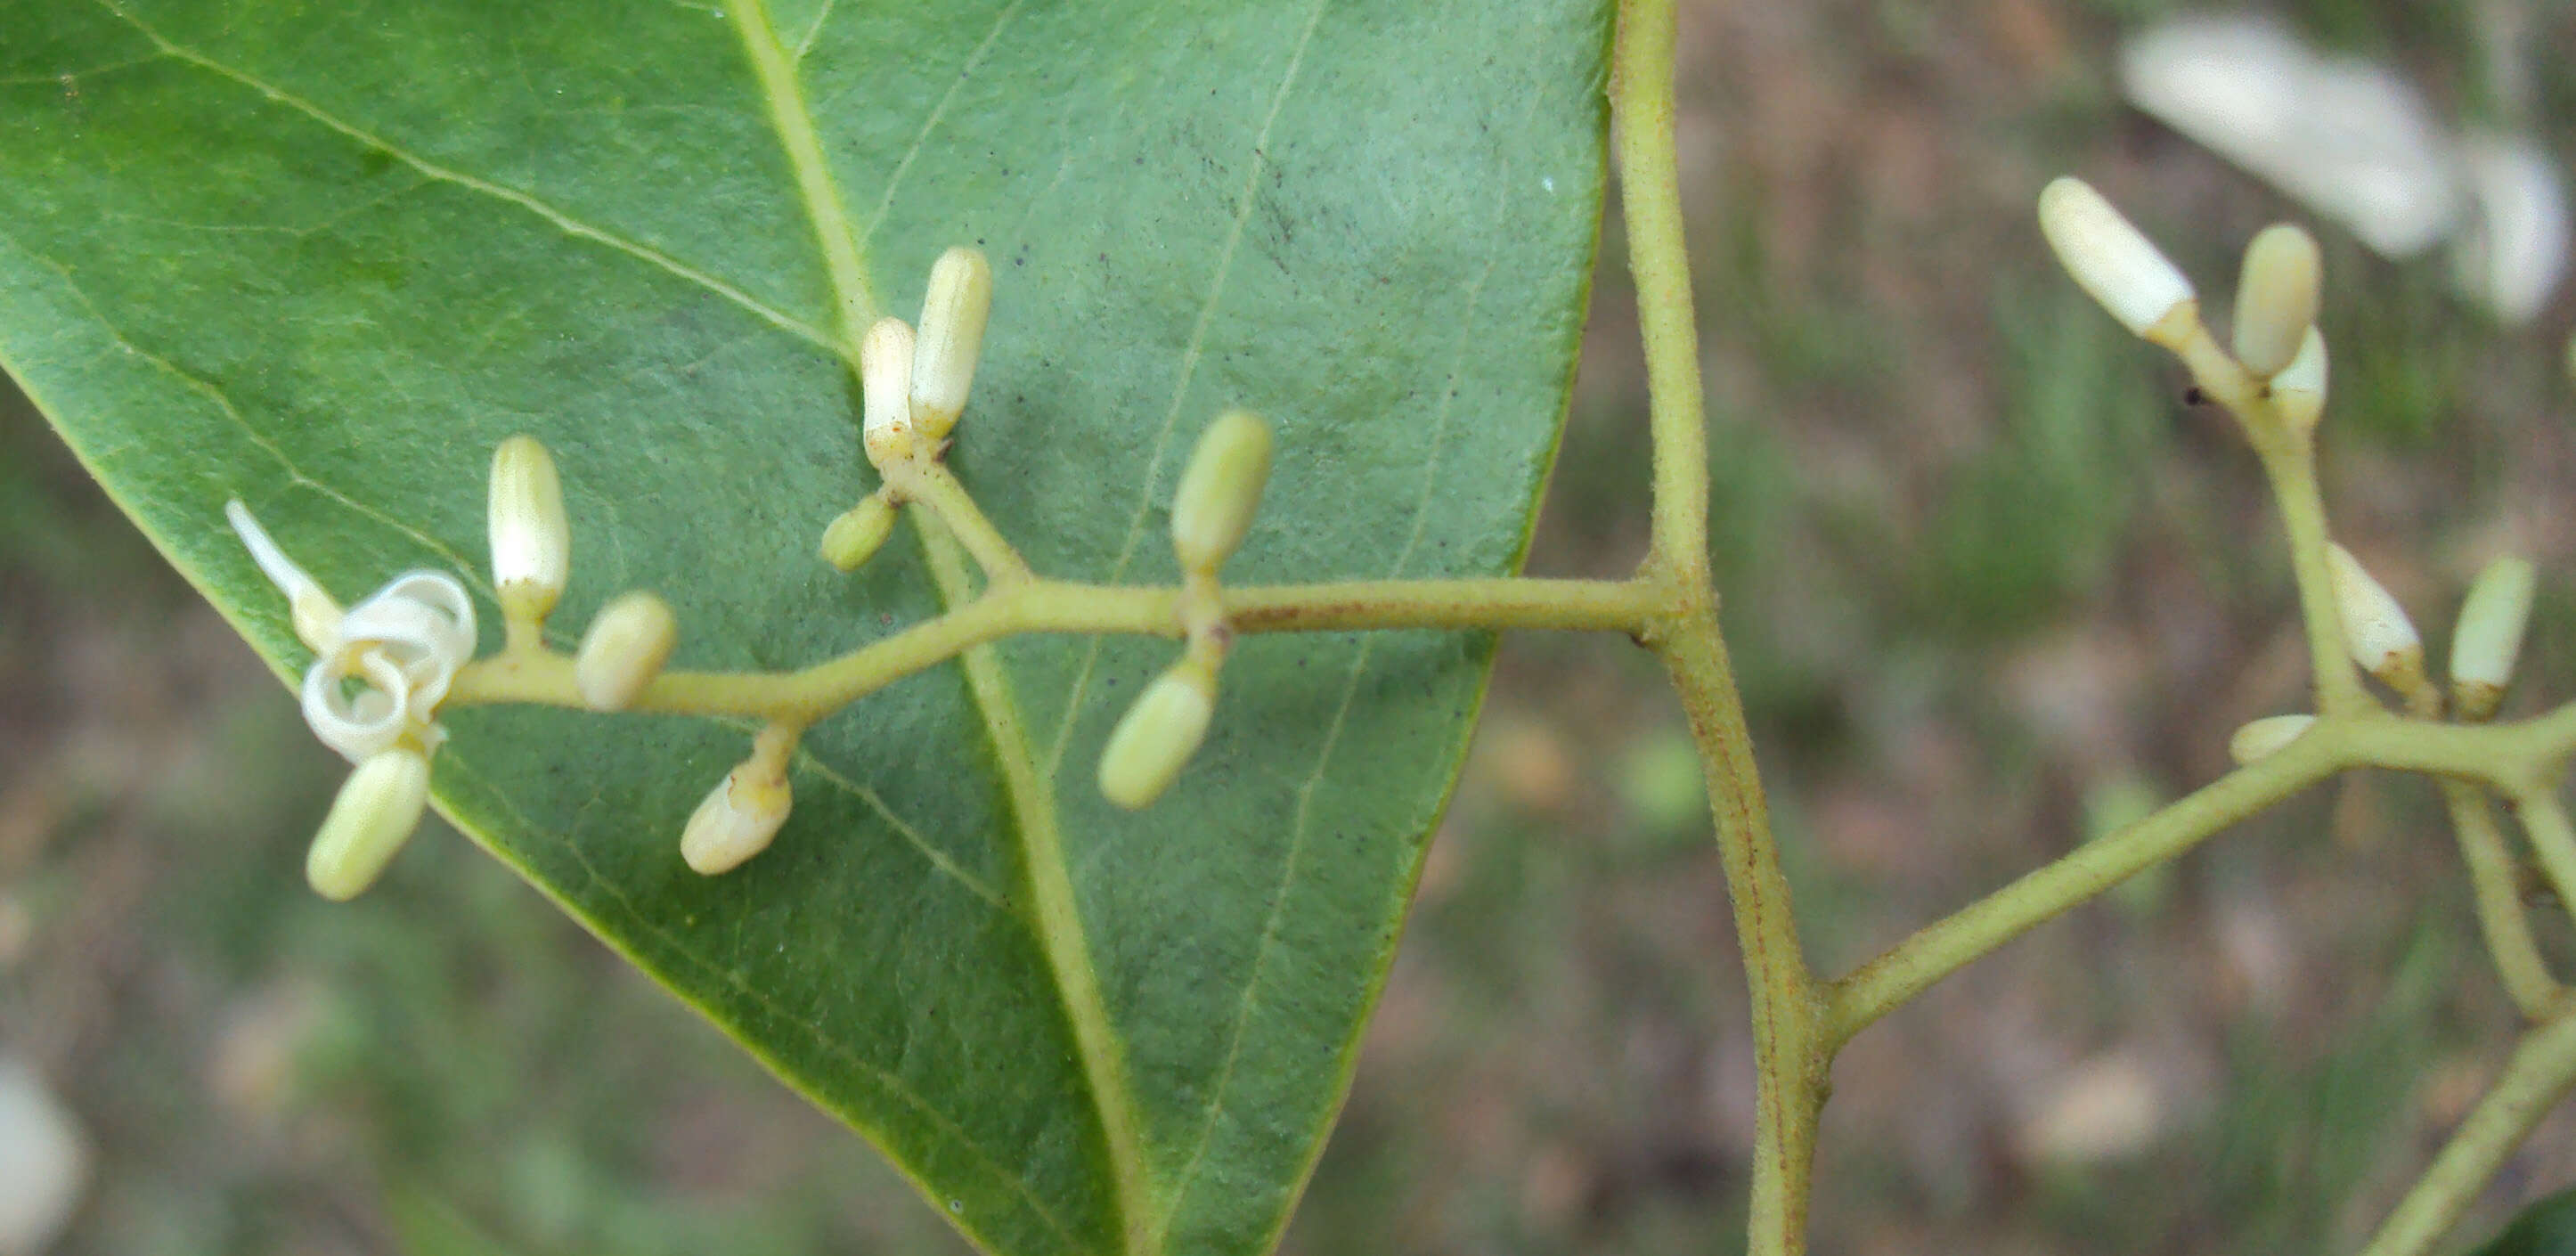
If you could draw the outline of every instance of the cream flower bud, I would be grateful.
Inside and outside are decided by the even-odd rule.
[[[1127,810],[1143,809],[1168,789],[1204,739],[1213,711],[1216,679],[1210,669],[1185,661],[1162,674],[1145,690],[1116,725],[1104,749],[1099,768],[1099,785],[1106,799]]]
[[[493,576],[497,595],[506,616],[521,620],[541,620],[553,609],[568,580],[570,552],[569,528],[556,466],[546,448],[532,437],[521,435],[504,440],[495,450],[489,484],[489,526]]]
[[[898,508],[881,492],[871,495],[827,525],[819,550],[823,558],[841,572],[853,571],[866,562],[889,537],[896,521]]]
[[[2328,551],[2332,588],[2347,647],[2356,662],[2378,679],[2405,693],[2423,685],[2423,655],[2420,636],[2399,603],[2343,546],[2329,544]]]
[[[225,503],[226,518],[262,572],[289,599],[291,624],[299,639],[309,648],[322,653],[336,644],[341,610],[320,584],[289,557],[237,498]]]
[[[2476,723],[2491,718],[2501,704],[2510,683],[2532,607],[2536,585],[2536,568],[2527,560],[2507,556],[2494,561],[2479,574],[2464,602],[2452,642],[2449,667],[2453,705],[2461,718]]]
[[[947,249],[932,267],[914,352],[910,385],[911,415],[923,439],[941,441],[952,430],[967,401],[978,362],[991,302],[992,276],[988,261],[978,249],[960,246]]]
[[[766,849],[789,816],[793,797],[782,764],[773,764],[757,756],[737,766],[708,794],[686,824],[681,842],[681,854],[690,869],[711,877],[730,870]]]
[[[1268,425],[1248,412],[1237,410],[1222,415],[1202,434],[1176,491],[1171,523],[1176,555],[1186,573],[1213,573],[1242,543],[1264,490],[1271,463],[1272,441]]]
[[[651,592],[633,591],[616,598],[596,615],[583,640],[574,665],[575,684],[586,706],[601,712],[626,709],[664,667],[676,640],[676,619],[666,603]]]
[[[917,442],[910,401],[910,379],[915,342],[913,330],[900,319],[880,319],[867,333],[860,348],[863,401],[863,444],[871,463],[880,467],[911,456]]]
[[[326,899],[346,902],[369,888],[418,827],[427,803],[429,775],[427,758],[410,746],[397,746],[373,754],[359,763],[341,788],[308,853],[306,872],[311,887]]]
[[[2071,177],[2059,177],[2044,189],[2038,202],[2041,228],[2063,266],[2082,288],[2133,333],[2153,340],[2153,330],[2194,298],[2194,292],[2180,271],[2090,185]]]
[[[2271,394],[2280,413],[2293,428],[2302,431],[2312,430],[2318,422],[2326,396],[2329,364],[2326,346],[2319,330],[2312,325],[2307,331],[2295,356],[2269,383]]]
[[[2257,377],[2272,377],[2290,364],[2314,326],[2319,306],[2321,260],[2317,242],[2304,230],[2292,224],[2275,224],[2258,233],[2249,243],[2241,269],[2236,299],[2233,339],[2237,360]]]
[[[2238,765],[2250,765],[2279,751],[2307,732],[2317,720],[2314,715],[2296,714],[2269,717],[2255,720],[2240,727],[2230,736],[2228,754]]]

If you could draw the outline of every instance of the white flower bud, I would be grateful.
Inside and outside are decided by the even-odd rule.
[[[2306,231],[2292,224],[2275,224],[2258,233],[2249,243],[2240,272],[2233,331],[2235,353],[2241,365],[2258,377],[2272,377],[2290,364],[2314,326],[2319,306],[2321,260],[2317,242]]]
[[[871,327],[860,347],[863,400],[863,445],[872,464],[881,467],[911,456],[917,442],[911,411],[910,380],[915,341],[913,330],[899,318],[884,318]]]
[[[352,899],[370,887],[420,824],[427,803],[429,771],[426,755],[409,746],[396,746],[371,755],[359,763],[341,788],[308,853],[306,871],[309,884],[321,896],[338,902]]]
[[[2460,718],[2477,723],[2491,718],[2501,704],[2510,683],[2532,607],[2536,586],[2536,568],[2527,560],[2507,556],[2490,563],[2477,578],[2465,600],[2453,638],[2450,657],[2451,697]]]
[[[1216,681],[1210,670],[1186,661],[1163,673],[1141,694],[1113,730],[1100,759],[1099,786],[1111,803],[1129,810],[1139,810],[1156,800],[1171,784],[1201,744],[1212,717]]]
[[[2248,722],[2233,733],[2228,744],[2228,754],[2238,765],[2250,765],[2279,751],[2307,732],[2317,720],[2314,715],[2298,714],[2268,717]]]
[[[2271,395],[2280,413],[2293,428],[2302,431],[2312,430],[2318,421],[2326,397],[2329,365],[2326,345],[2319,330],[2312,325],[2307,331],[2295,356],[2269,383]]]
[[[675,645],[676,619],[666,603],[651,592],[635,591],[620,595],[597,614],[583,639],[574,667],[576,686],[585,704],[596,711],[625,710],[661,671]]]
[[[963,246],[947,249],[932,267],[914,353],[910,389],[912,418],[924,440],[941,441],[952,430],[967,401],[978,362],[991,301],[992,277],[989,263],[979,250]]]
[[[493,574],[498,598],[508,618],[532,621],[541,620],[552,610],[568,582],[570,533],[555,463],[541,442],[522,434],[503,441],[495,450],[489,484],[489,526]]]
[[[1222,415],[1202,434],[1176,491],[1171,523],[1176,555],[1186,573],[1212,573],[1241,545],[1263,493],[1271,463],[1272,441],[1268,425],[1248,412],[1237,410]]]
[[[2333,592],[2348,650],[2365,671],[2404,693],[2422,686],[2423,655],[2420,636],[2399,603],[2344,547],[2330,543],[2328,550]]]
[[[782,764],[770,764],[758,755],[738,766],[708,794],[686,824],[681,841],[681,854],[690,869],[711,877],[730,870],[766,849],[789,816],[793,797]]]
[[[849,572],[864,564],[889,537],[896,521],[898,508],[880,492],[871,495],[828,525],[821,542],[820,551],[823,558],[840,571]]]
[[[291,624],[299,639],[316,652],[328,651],[336,643],[341,610],[315,579],[289,558],[237,498],[226,502],[226,517],[265,576],[289,599]]]
[[[2153,340],[2152,331],[2195,296],[2183,274],[2090,185],[2071,177],[2059,177],[2042,190],[2038,213],[2043,232],[2064,267],[2082,288],[2133,333]]]

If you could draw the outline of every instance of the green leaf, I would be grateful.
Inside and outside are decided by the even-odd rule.
[[[2576,1188],[2546,1197],[2531,1204],[2491,1240],[2471,1252],[2469,1256],[2576,1256]]]
[[[678,609],[686,667],[784,669],[824,659],[940,611],[941,591],[910,542],[846,579],[814,558],[820,528],[874,483],[858,454],[842,319],[913,313],[929,260],[951,243],[980,243],[998,271],[992,332],[952,464],[1041,572],[1073,579],[1171,582],[1165,503],[1192,436],[1225,406],[1249,406],[1277,423],[1279,462],[1265,510],[1228,577],[1242,581],[1499,573],[1516,567],[1564,410],[1603,190],[1607,0],[868,4],[815,0],[521,4],[487,0],[0,0],[0,359],[127,511],[286,676],[306,663],[282,605],[220,523],[237,495],[343,600],[412,565],[480,573],[484,462],[498,439],[525,430],[555,449],[576,531],[574,586],[552,630],[563,643],[615,592],[653,587]],[[676,856],[679,824],[746,746],[743,729],[690,720],[503,708],[452,713],[435,783],[445,813],[808,1094],[874,1139],[966,1233],[994,1252],[1258,1252],[1271,1246],[1330,1126],[1483,687],[1489,640],[1431,633],[1254,638],[1236,652],[1210,744],[1164,802],[1130,817],[1095,797],[1092,760],[1126,699],[1172,655],[1166,641],[1023,638],[897,684],[815,729],[795,768],[796,814],[771,850],[734,875],[699,879]],[[1073,918],[1041,924],[1031,886],[1068,886]]]

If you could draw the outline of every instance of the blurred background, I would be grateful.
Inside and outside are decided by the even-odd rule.
[[[2037,188],[2060,171],[2090,178],[2175,254],[2223,317],[2241,242],[2270,220],[2310,223],[2327,252],[2328,497],[2339,536],[2411,607],[2438,651],[2467,578],[2507,548],[2539,560],[2544,592],[2512,714],[2576,692],[2576,443],[2566,371],[2572,303],[2548,283],[2565,248],[2558,184],[2576,147],[2576,11],[2553,0],[2303,0],[2266,11],[2279,26],[2156,51],[2178,11],[2156,0],[1702,0],[1685,7],[1680,130],[1713,416],[1714,529],[1726,618],[1815,964],[1839,973],[1936,916],[2222,772],[2231,728],[2303,703],[2303,646],[2259,473],[2222,414],[2185,403],[2182,377],[2056,274],[2031,218]],[[0,1142],[88,1168],[62,1253],[963,1253],[963,1243],[877,1159],[451,833],[427,834],[361,908],[327,906],[297,885],[303,846],[341,772],[267,673],[119,516],[20,398],[0,396]],[[2501,1061],[2514,1020],[2480,952],[2452,841],[2423,782],[2365,775],[2313,792],[1977,964],[1858,1038],[1837,1067],[1817,1177],[1818,1252],[2236,1253],[2350,1248],[2391,1204]],[[1287,1241],[1293,1253],[1701,1253],[1738,1247],[1753,1099],[1742,983],[1691,747],[1652,660],[1622,641],[1520,635],[1505,642],[1492,701],[1335,1137]],[[1530,563],[1541,574],[1622,573],[1644,548],[1643,376],[1615,221],[1562,457]],[[2576,1183],[2576,1111],[2550,1117],[2463,1233],[2482,1233],[2524,1199]],[[45,1226],[0,1202],[0,1256]],[[2563,918],[2543,944],[2576,959]]]

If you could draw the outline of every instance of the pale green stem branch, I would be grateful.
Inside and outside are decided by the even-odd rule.
[[[1807,967],[1793,912],[1790,888],[1779,863],[1747,726],[1715,620],[1705,614],[1677,621],[1655,641],[1685,709],[1703,763],[1748,987],[1757,1071],[1757,1134],[1751,1193],[1748,1248],[1758,1256],[1803,1252],[1817,1120],[1828,1088],[1831,1045],[1821,1034],[1818,988]]]
[[[1817,1119],[1827,1091],[1830,1054],[1818,1041],[1819,993],[1806,965],[1739,697],[1718,626],[1707,548],[1707,443],[1696,325],[1676,169],[1674,55],[1678,19],[1673,0],[1622,0],[1614,50],[1614,145],[1648,375],[1653,474],[1652,538],[1640,579],[1659,585],[1670,609],[1644,637],[1662,656],[1682,700],[1703,764],[1748,985],[1759,1082],[1748,1244],[1752,1256],[1793,1256],[1804,1251]]]
[[[2195,320],[2186,335],[2172,348],[2204,392],[2231,410],[2254,446],[2281,511],[2312,660],[2320,714],[2351,715],[2375,706],[2346,647],[2333,593],[2327,548],[2330,538],[2316,471],[2312,436],[2291,426],[2270,398],[2266,385],[2249,375]]]
[[[644,689],[631,709],[684,714],[812,720],[973,647],[1009,636],[1035,633],[1182,636],[1177,588],[1100,586],[1034,579],[989,587],[985,593],[939,616],[813,667],[780,673],[665,672]],[[1237,632],[1535,628],[1644,631],[1654,588],[1632,582],[1508,579],[1350,582],[1224,589],[1225,616]],[[446,700],[446,708],[505,702],[582,707],[569,657],[555,652],[504,653],[461,668]]]
[[[2569,814],[2551,790],[2533,790],[2510,795],[2511,805],[2544,872],[2565,909],[2576,913],[2576,826],[2571,826]]]
[[[1621,200],[1648,374],[1652,444],[1652,531],[1648,564],[1666,564],[1678,573],[1706,573],[1708,472],[1704,403],[1698,358],[1696,320],[1679,197],[1675,135],[1674,56],[1677,22],[1673,0],[1622,0],[1615,51],[1613,124]]]
[[[2514,859],[2494,821],[2492,809],[2483,794],[2466,782],[2444,777],[2439,784],[2469,875],[2482,936],[2507,994],[2528,1020],[2541,1020],[2560,1004],[2566,991],[2551,975],[2536,945],[2518,888]]]
[[[923,460],[891,462],[885,478],[894,492],[933,512],[981,567],[990,581],[1001,583],[1031,580],[1034,576],[1027,563],[990,520],[943,462]]]
[[[2222,828],[2276,803],[2344,767],[2341,749],[2322,724],[2283,750],[2231,773],[2135,823],[2082,846],[1922,930],[1828,987],[1825,1040],[1837,1048],[1860,1030],[1954,971],[2137,873],[2178,856]]]
[[[2500,1076],[2362,1251],[2362,1256],[2422,1256],[2455,1224],[2545,1114],[2562,1100],[2576,1080],[2576,1015],[2562,1015],[2526,1032]]]
[[[2565,758],[2568,738],[2576,737],[2576,703],[2540,719],[2511,725],[2463,726],[2402,719],[2383,713],[2324,719],[2287,748],[2227,775],[2126,828],[2087,844],[1926,928],[1828,987],[1826,1040],[1836,1046],[1943,977],[2144,869],[2172,859],[2219,830],[2268,807],[2335,772],[2362,765],[2482,782],[2517,798],[2540,797],[2543,829],[2566,818],[2553,796],[2532,794],[2526,785]]]

